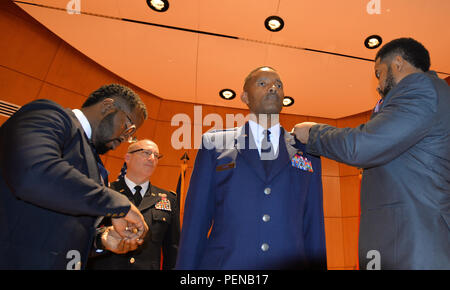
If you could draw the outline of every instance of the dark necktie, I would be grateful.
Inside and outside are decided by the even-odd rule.
[[[264,130],[263,133],[264,136],[261,143],[261,159],[263,162],[264,168],[267,176],[269,172],[270,171],[271,165],[275,158],[275,155],[273,146],[271,142],[270,141],[270,136],[271,132],[268,130]]]
[[[102,179],[102,181],[105,186],[109,186],[108,177],[109,173],[104,166],[102,161],[95,148],[94,145],[90,139],[88,138],[90,146],[91,146],[94,156],[97,162],[98,169]]]
[[[141,191],[142,187],[138,185],[133,188],[136,190],[133,197],[134,201],[134,204],[137,206],[135,207],[139,206],[142,200],[142,198]]]
[[[105,186],[109,186],[108,175],[109,173],[104,166],[100,158],[98,156],[98,160],[97,163],[100,173],[103,182]]]

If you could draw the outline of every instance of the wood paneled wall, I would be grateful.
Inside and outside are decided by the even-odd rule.
[[[138,139],[149,138],[156,142],[164,156],[151,179],[152,184],[175,191],[180,171],[180,158],[186,150],[190,158],[186,178],[188,184],[196,155],[196,149],[176,150],[171,146],[171,135],[179,127],[170,125],[172,116],[179,113],[187,114],[193,122],[194,104],[164,100],[133,85],[107,70],[82,54],[52,33],[9,1],[0,1],[0,30],[2,34],[0,41],[0,99],[18,105],[22,105],[39,98],[52,99],[65,107],[78,108],[92,91],[104,84],[113,83],[122,83],[134,89],[141,97],[146,104],[149,111],[149,118],[138,132]],[[324,202],[328,265],[329,269],[357,269],[357,243],[359,212],[359,182],[357,169],[323,158],[322,163],[323,172]],[[305,121],[321,122],[340,127],[354,127],[366,121],[369,116],[368,112],[338,120],[281,114],[280,119],[282,125],[289,130],[297,123]],[[113,180],[119,173],[127,145],[123,144],[116,150],[107,154],[103,158]],[[202,114],[217,113],[224,119],[226,114],[239,114],[247,115],[249,111],[211,106],[202,106]],[[202,124],[194,124],[191,127],[192,132]],[[204,132],[212,128],[203,126],[200,132]],[[0,125],[7,119],[0,116]]]

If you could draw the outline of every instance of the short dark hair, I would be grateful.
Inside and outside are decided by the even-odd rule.
[[[243,85],[244,91],[246,86],[246,85],[249,80],[250,80],[254,73],[260,70],[260,69],[267,68],[274,71],[275,72],[277,71],[273,68],[269,66],[259,66],[261,67],[257,67],[257,68],[252,70],[247,76],[244,81],[244,87]]]
[[[146,106],[140,98],[134,91],[127,87],[123,85],[119,84],[110,84],[103,86],[91,93],[81,107],[88,107],[98,103],[107,98],[119,98],[126,102],[129,106],[130,111],[138,107],[143,114],[146,120],[148,116]]]
[[[430,58],[428,50],[419,42],[411,38],[400,38],[391,41],[383,46],[376,54],[375,61],[379,58],[381,62],[388,57],[398,54],[409,63],[415,67],[425,72],[429,71],[430,65]]]

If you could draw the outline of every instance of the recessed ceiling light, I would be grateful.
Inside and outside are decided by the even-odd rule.
[[[267,30],[268,29],[269,31],[276,32],[282,30],[284,26],[284,22],[283,19],[277,16],[269,16],[265,21],[264,23]]]
[[[380,36],[376,35],[372,35],[372,36],[367,37],[365,41],[364,42],[365,47],[369,49],[374,49],[379,47],[382,43],[382,39]]]
[[[147,0],[147,5],[153,10],[159,12],[163,12],[169,9],[169,2],[166,0]]]
[[[236,97],[236,93],[233,90],[229,89],[224,89],[220,91],[219,94],[221,98],[228,100],[234,99]]]
[[[286,96],[285,96],[283,100],[283,106],[286,107],[292,106],[294,103],[294,99],[292,97]]]

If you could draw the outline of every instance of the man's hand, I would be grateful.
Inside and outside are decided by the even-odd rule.
[[[117,254],[123,254],[136,249],[142,244],[144,240],[142,239],[131,240],[126,238],[122,238],[115,230],[111,225],[103,233],[101,237],[102,243],[106,250],[108,250]]]
[[[301,143],[306,144],[308,141],[309,135],[309,131],[311,127],[317,124],[318,123],[312,122],[304,122],[302,123],[296,124],[291,132],[292,133],[294,133],[296,137]]]
[[[135,205],[131,204],[131,208],[127,214],[124,218],[112,218],[111,220],[115,230],[122,238],[126,238],[131,240],[142,239],[144,238],[148,230],[148,227],[142,215]]]

